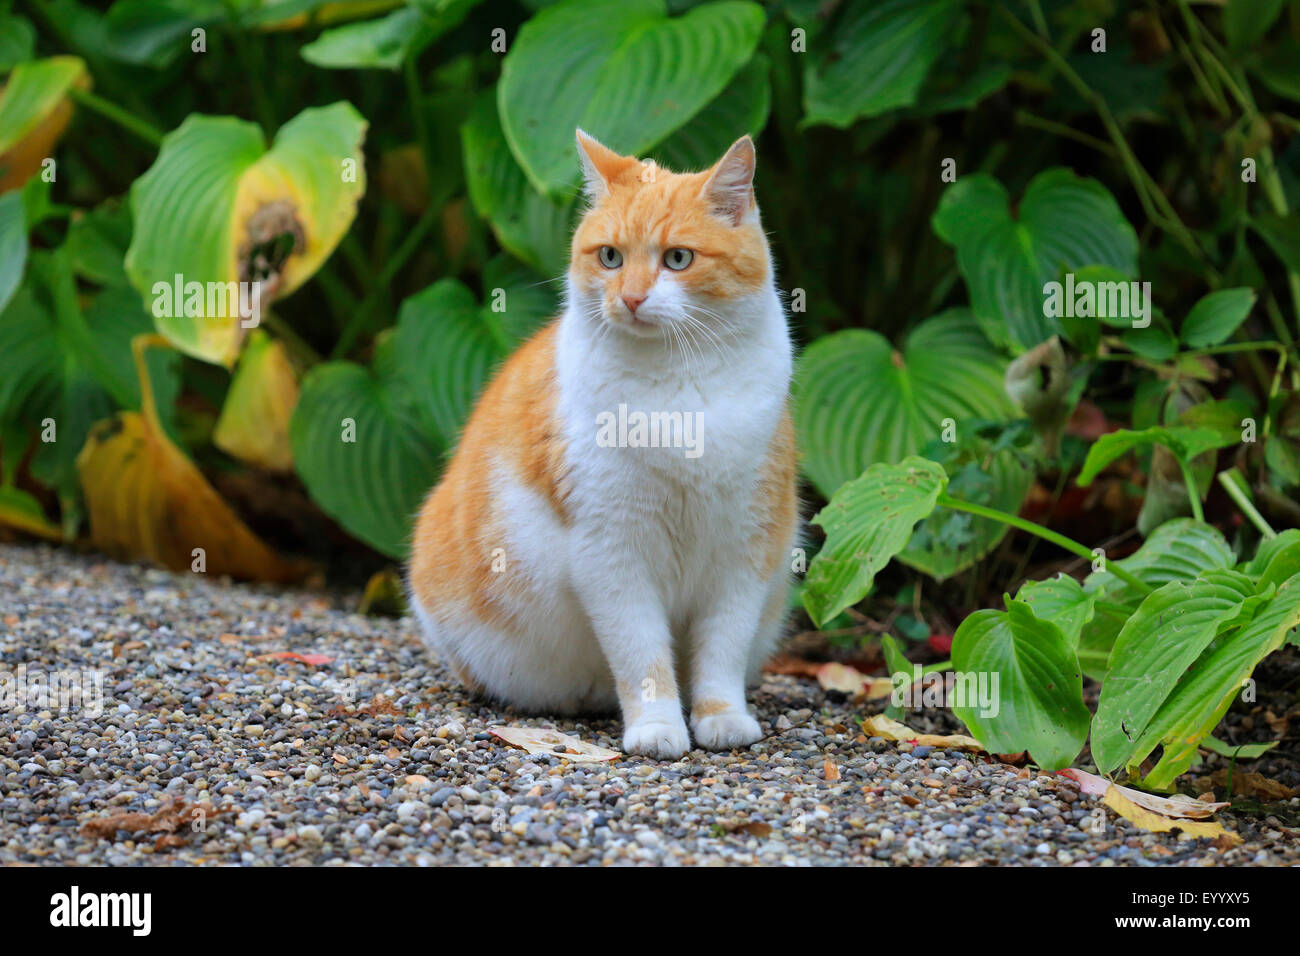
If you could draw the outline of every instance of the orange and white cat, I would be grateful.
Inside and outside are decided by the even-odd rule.
[[[692,745],[723,750],[750,744],[763,734],[746,705],[745,689],[779,639],[786,607],[789,559],[798,523],[794,436],[787,405],[793,348],[752,188],[756,153],[748,136],[736,142],[711,170],[683,175],[613,152],[579,130],[577,137],[589,206],[573,237],[564,312],[508,359],[481,396],[445,475],[424,504],[414,535],[408,583],[426,640],[468,686],[528,711],[555,713],[621,708],[626,752],[677,759]],[[683,715],[683,697],[689,695],[690,732]]]

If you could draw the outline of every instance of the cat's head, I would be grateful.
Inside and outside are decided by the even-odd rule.
[[[588,317],[642,338],[666,338],[703,327],[717,334],[730,324],[729,307],[763,290],[769,281],[769,256],[752,187],[755,165],[755,148],[748,135],[738,140],[712,168],[698,173],[675,173],[647,161],[620,155],[579,130],[576,135],[589,207],[576,230],[571,244],[570,283],[578,303]]]

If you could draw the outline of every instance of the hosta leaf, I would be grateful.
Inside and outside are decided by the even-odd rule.
[[[122,412],[95,425],[75,462],[90,519],[92,542],[110,555],[133,559],[144,557],[172,570],[194,569],[198,560],[207,573],[262,580],[287,581],[301,577],[307,568],[279,557],[248,529],[205,479],[200,471],[165,435],[149,390],[143,351],[152,340],[164,341],[153,334],[136,339],[135,350],[144,398],[143,412]]]
[[[413,4],[399,8],[380,18],[345,25],[326,30],[314,41],[302,47],[300,53],[304,59],[316,66],[339,69],[376,68],[398,70],[406,60],[416,56],[439,37],[456,27],[480,0],[443,0],[437,3]]]
[[[985,333],[994,343],[1024,350],[1065,331],[1059,319],[1044,314],[1044,284],[1058,280],[1063,271],[1077,271],[1087,266],[1108,266],[1131,279],[1137,275],[1137,237],[1110,192],[1094,180],[1077,177],[1068,169],[1053,167],[1032,179],[1013,219],[1005,189],[991,176],[981,173],[964,176],[946,190],[931,223],[937,235],[956,248],[958,267],[967,285],[973,312]]]
[[[1228,623],[1254,606],[1245,604],[1255,593],[1254,583],[1237,571],[1212,570],[1192,581],[1170,581],[1148,596],[1123,626],[1112,649],[1092,734],[1092,754],[1101,773],[1109,773],[1129,759],[1133,746],[1181,676]]]
[[[67,95],[73,88],[87,88],[90,82],[85,63],[77,57],[59,56],[19,63],[13,70],[0,93],[0,194],[20,186],[41,167],[42,162],[52,155],[54,147],[72,115],[72,105]]]
[[[747,134],[756,137],[766,123],[770,105],[769,60],[757,53],[734,78],[724,91],[682,127],[651,151],[651,155],[663,166],[678,171],[701,170],[712,166],[738,138]]]
[[[282,343],[273,340],[260,330],[255,330],[241,356],[212,436],[213,445],[242,461],[276,472],[292,471],[292,455],[288,435],[289,423],[299,395],[297,378]]]
[[[1300,549],[1300,529],[1290,528],[1282,531],[1272,538],[1266,538],[1261,541],[1254,556],[1244,569],[1247,574],[1258,579],[1280,555]]]
[[[1135,553],[1126,558],[1113,562],[1154,589],[1174,580],[1191,581],[1206,571],[1231,567],[1234,561],[1233,552],[1221,533],[1215,527],[1187,518],[1170,520],[1158,527]],[[1127,617],[1112,611],[1098,609],[1092,621],[1084,626],[1079,645],[1079,660],[1086,674],[1097,679],[1103,679],[1113,643]],[[1143,598],[1142,593],[1107,570],[1092,573],[1084,582],[1084,590],[1101,601],[1135,610]]]
[[[1052,771],[1069,765],[1078,754],[1088,733],[1089,713],[1082,699],[1082,679],[1070,641],[1056,624],[1039,618],[1027,602],[1007,599],[1007,611],[979,610],[965,619],[954,634],[951,660],[958,675],[986,683],[993,692],[986,710],[978,701],[964,700],[954,704],[954,713],[965,723],[975,737],[992,753],[1015,753],[1027,750],[1041,768]]]
[[[1299,574],[1283,582],[1274,593],[1261,595],[1263,603],[1252,617],[1244,618],[1238,626],[1217,638],[1186,673],[1165,700],[1132,750],[1128,762],[1132,770],[1159,745],[1163,745],[1161,759],[1143,782],[1154,788],[1165,788],[1190,767],[1198,746],[1213,731],[1260,661],[1282,645],[1288,633],[1300,624],[1300,578]]]
[[[1063,633],[1072,651],[1077,647],[1082,627],[1094,617],[1094,596],[1085,592],[1081,584],[1073,578],[1059,573],[1055,578],[1038,581],[1027,582],[1021,586],[1016,595],[1017,600],[1028,604],[1038,619],[1055,624]]]
[[[314,500],[349,532],[385,554],[400,559],[407,555],[411,522],[438,475],[441,449],[422,424],[416,401],[395,371],[391,338],[381,342],[374,371],[348,362],[332,362],[314,367],[307,375],[289,428],[295,467]]]
[[[21,190],[13,190],[0,196],[0,312],[2,312],[13,296],[21,281],[28,254],[27,227]]]
[[[475,209],[488,220],[498,240],[507,251],[547,275],[560,275],[564,270],[568,259],[570,227],[575,201],[573,197],[560,201],[553,200],[533,187],[507,147],[498,119],[496,97],[491,90],[478,99],[461,131],[467,187]]]
[[[74,270],[79,276],[101,285],[128,286],[129,282],[124,269],[124,258],[130,243],[132,230],[130,212],[126,205],[115,200],[111,200],[88,212],[77,214],[70,220],[65,244]]]
[[[570,192],[577,173],[573,136],[578,126],[617,151],[640,156],[679,128],[719,95],[753,54],[766,18],[757,3],[726,0],[693,8],[681,16],[669,17],[663,0],[570,0],[542,9],[521,28],[504,62],[498,90],[501,124],[512,152],[536,189],[559,196]]]
[[[1235,288],[1221,290],[1208,294],[1197,302],[1184,320],[1180,333],[1181,341],[1190,348],[1200,348],[1219,344],[1227,340],[1247,318],[1256,299],[1256,293],[1250,288]]]
[[[134,183],[130,194],[135,229],[126,259],[126,272],[155,315],[158,329],[180,350],[206,361],[233,364],[244,335],[236,295],[204,302],[204,315],[176,314],[177,299],[188,299],[188,291],[173,296],[174,284],[205,283],[261,282],[261,307],[292,292],[319,268],[350,226],[365,183],[361,143],[367,124],[347,102],[305,110],[281,129],[269,151],[257,126],[229,117],[191,116],[165,139],[154,165]]]
[[[1241,442],[1241,429],[1207,425],[1190,426],[1176,425],[1172,426],[1152,426],[1140,431],[1122,429],[1100,436],[1091,447],[1077,480],[1079,486],[1086,486],[1109,464],[1131,451],[1157,444],[1165,446],[1178,458],[1187,463],[1200,454]]]
[[[117,0],[103,19],[103,42],[105,50],[116,60],[163,69],[182,55],[191,53],[192,31],[197,27],[214,25],[228,19],[229,5],[223,0]]]
[[[849,330],[822,337],[809,346],[800,359],[794,385],[795,413],[803,470],[826,498],[874,462],[899,462],[941,436],[944,419],[953,419],[959,429],[973,419],[1002,420],[1018,416],[1003,387],[1004,361],[982,336],[967,310],[954,309],[924,321],[911,332],[901,352],[895,351],[883,336],[868,330]],[[934,542],[924,547],[911,547],[899,557],[907,564],[943,578],[976,561],[1005,535],[1005,526],[981,517],[971,524],[972,538],[961,550],[946,550]],[[1017,512],[1034,475],[1008,451],[993,457],[988,497],[980,502],[1006,511]]]
[[[30,22],[24,18],[12,15],[0,14],[0,72],[8,71],[20,63],[31,59],[34,55],[35,41],[35,31]]]
[[[948,480],[941,466],[922,458],[908,457],[898,464],[873,464],[858,478],[844,485],[811,521],[826,530],[826,541],[806,572],[803,600],[810,616],[818,627],[867,594],[877,573],[907,542],[916,523],[931,513]]]
[[[825,124],[845,128],[860,118],[872,116],[916,102],[919,89],[952,34],[952,26],[961,6],[959,0],[886,0],[874,3],[848,3],[827,31],[819,36],[817,45],[827,52],[809,58],[804,77],[805,125]]]
[[[18,530],[26,534],[56,542],[62,541],[63,534],[60,528],[49,521],[37,500],[31,495],[17,488],[0,486],[0,526]]]

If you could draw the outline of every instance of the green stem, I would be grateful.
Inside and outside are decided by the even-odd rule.
[[[1204,523],[1204,517],[1199,488],[1189,462],[1178,456],[1178,462],[1189,499],[1194,519],[1198,522]]]
[[[1077,556],[1089,561],[1096,559],[1094,553],[1084,545],[1034,522],[1006,512],[954,498],[945,492],[940,492],[937,501],[939,505],[996,521],[1038,536]],[[1153,589],[1134,575],[1103,557],[1104,569],[1145,594],[1150,593]]]
[[[156,148],[161,146],[164,134],[161,130],[144,120],[132,114],[113,103],[85,90],[74,88],[67,93],[74,102],[108,119]]]
[[[344,330],[329,357],[335,359],[345,356],[364,327],[371,313],[383,299],[396,275],[423,242],[429,231],[438,220],[439,210],[428,208],[423,214],[395,252],[376,281],[374,290],[361,304]]]
[[[1242,512],[1265,538],[1273,538],[1277,536],[1276,532],[1255,507],[1243,489],[1232,479],[1233,469],[1228,469],[1219,473],[1217,477],[1220,484]]]

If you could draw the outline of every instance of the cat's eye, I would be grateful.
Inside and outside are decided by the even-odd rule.
[[[664,263],[670,270],[679,271],[686,269],[690,265],[693,260],[693,253],[691,250],[682,248],[674,248],[667,250],[664,256]]]
[[[601,246],[598,252],[598,256],[599,260],[604,267],[610,269],[615,269],[620,267],[623,261],[621,253],[612,246]]]

